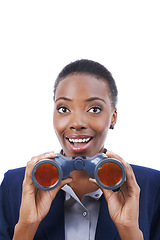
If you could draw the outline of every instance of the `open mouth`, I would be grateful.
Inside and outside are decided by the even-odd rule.
[[[70,137],[66,137],[66,139],[68,143],[69,148],[74,152],[76,153],[80,153],[84,151],[89,148],[90,145],[92,141],[93,137],[85,136],[86,137],[74,138]]]

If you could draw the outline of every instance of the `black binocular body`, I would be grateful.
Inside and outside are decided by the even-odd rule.
[[[33,168],[31,176],[33,182],[36,187],[42,190],[51,190],[57,187],[63,179],[65,179],[70,176],[71,172],[75,170],[80,171],[85,170],[90,177],[96,179],[99,186],[105,189],[117,191],[124,182],[126,177],[125,169],[121,162],[117,160],[112,158],[108,158],[105,153],[99,153],[91,157],[85,156],[78,156],[66,157],[60,154],[56,154],[55,158],[49,159],[44,159],[39,161]]]

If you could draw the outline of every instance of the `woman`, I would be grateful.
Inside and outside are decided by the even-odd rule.
[[[119,191],[115,192],[100,188],[94,179],[90,179],[85,171],[73,171],[69,178],[62,180],[61,184],[55,189],[50,191],[43,191],[36,188],[31,179],[31,173],[34,166],[39,160],[54,158],[56,153],[50,152],[34,157],[28,162],[27,167],[10,171],[5,174],[4,180],[1,186],[0,199],[0,239],[30,239],[44,239],[70,239],[86,239],[107,239],[111,240],[114,239],[131,240],[152,239],[156,240],[160,239],[160,180],[160,174],[158,171],[135,166],[132,167],[116,154],[105,150],[104,145],[109,129],[113,129],[116,123],[117,115],[116,103],[117,99],[117,90],[115,82],[109,71],[103,66],[98,63],[87,60],[79,60],[66,66],[57,77],[54,90],[54,100],[55,104],[53,122],[56,134],[62,147],[62,152],[65,156],[80,155],[92,156],[96,154],[105,152],[107,156],[118,160],[124,165],[126,172],[126,181],[121,187]]]

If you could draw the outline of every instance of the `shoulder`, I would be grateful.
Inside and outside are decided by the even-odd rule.
[[[147,184],[151,185],[156,183],[156,186],[160,188],[160,171],[153,169],[140,166],[135,165],[131,165],[132,167],[138,182],[142,184],[145,183],[145,185]]]
[[[155,169],[142,166],[131,164],[132,168],[137,172],[147,172],[154,173],[152,172],[159,174],[160,174],[160,171]]]
[[[143,232],[145,240],[146,238],[147,240],[149,235],[152,239],[159,239],[160,220],[159,215],[160,217],[160,171],[149,168],[133,165],[131,165],[135,174],[135,175],[137,182],[140,187],[140,193],[139,210],[140,208],[139,217],[140,227]]]
[[[5,174],[5,175],[10,176],[19,176],[19,177],[24,175],[26,167],[22,167],[20,168],[12,169],[7,171]]]
[[[23,168],[19,168],[7,171],[4,176],[4,178],[1,185],[1,192],[2,190],[3,194],[7,194],[10,198],[12,195],[17,196],[17,194],[20,198],[22,190],[22,185],[24,177],[25,171],[25,167],[21,167]]]
[[[5,173],[4,178],[0,186],[0,213],[1,211],[0,217],[0,221],[4,222],[3,223],[3,230],[0,227],[0,232],[2,231],[6,232],[6,225],[11,231],[15,228],[14,227],[18,220],[19,216],[19,211],[21,202],[22,190],[22,185],[24,177],[25,172],[25,168],[17,168],[19,169],[10,170]]]
[[[23,168],[20,168],[9,170],[5,173],[4,178],[3,182],[4,181],[8,181],[7,182],[12,185],[18,183],[20,184],[23,180],[24,178],[25,171],[25,167],[21,167]]]
[[[142,189],[144,189],[149,192],[148,193],[148,194],[152,192],[155,194],[160,191],[160,171],[153,169],[140,166],[132,165],[131,165],[135,174],[136,179],[142,191]]]
[[[160,208],[160,171],[153,169],[139,166],[133,165],[131,165],[135,174],[136,179],[138,184],[139,185],[141,190],[140,199],[143,203],[148,203],[151,209],[151,207],[150,203],[152,202],[152,205],[157,204]]]

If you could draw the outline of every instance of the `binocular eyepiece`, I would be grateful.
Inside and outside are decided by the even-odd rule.
[[[126,174],[125,169],[121,162],[117,160],[112,158],[108,158],[104,153],[98,153],[92,157],[84,156],[79,156],[65,157],[60,154],[56,154],[55,158],[49,159],[45,159],[38,162],[34,167],[31,174],[32,180],[35,186],[40,189],[45,191],[54,189],[59,185],[62,179],[66,179],[70,175],[72,171],[76,170],[80,171],[81,170],[85,170],[90,177],[96,179],[99,186],[105,189],[112,190],[118,190],[125,180]]]

